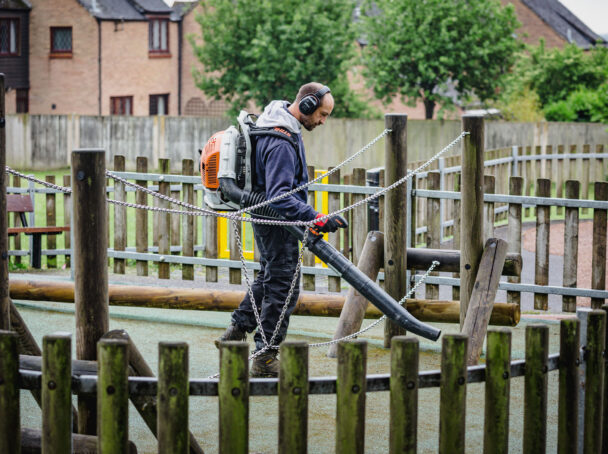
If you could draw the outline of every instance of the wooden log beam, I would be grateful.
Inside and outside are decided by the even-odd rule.
[[[198,289],[168,288],[164,287],[160,288],[124,285],[110,285],[109,290],[110,305],[198,310],[231,311],[237,308],[245,293],[241,291],[225,291]],[[73,302],[73,284],[69,282],[52,282],[20,280],[12,280],[10,284],[10,295],[14,299],[64,302]],[[446,300],[427,300],[411,299],[407,301],[407,310],[420,321],[452,323],[459,322],[459,302]],[[293,315],[340,316],[344,302],[344,297],[340,295],[324,294],[301,294]],[[517,304],[505,303],[495,303],[490,321],[491,325],[516,326],[520,319],[520,310]],[[383,314],[371,304],[366,311],[366,318],[378,318]]]
[[[486,243],[481,259],[478,272],[462,330],[469,338],[467,361],[467,365],[474,365],[478,362],[481,352],[500,279],[500,270],[503,266],[508,245],[503,239],[489,238]]]
[[[445,272],[458,272],[460,267],[460,262],[461,254],[459,250],[438,249],[418,248],[410,248],[407,252],[407,261],[409,269],[421,270],[425,270],[429,268],[433,260],[439,261],[440,265],[434,269]],[[513,252],[507,253],[504,265],[501,274],[507,276],[521,276],[522,262],[521,254]]]
[[[40,454],[42,451],[41,431],[39,430],[27,428],[21,428],[21,454]],[[72,436],[72,454],[93,454],[98,452],[97,447],[98,440],[96,436],[84,435],[73,433]],[[137,454],[137,449],[135,444],[129,440],[127,454]]]

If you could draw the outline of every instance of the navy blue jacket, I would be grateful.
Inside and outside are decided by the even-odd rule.
[[[293,134],[299,145],[299,156],[289,140],[271,136],[264,136],[257,138],[255,157],[254,189],[265,191],[268,200],[285,193],[308,182],[308,174],[307,170],[304,145],[300,134]],[[306,221],[314,219],[318,213],[307,202],[308,189],[304,189],[269,205],[288,220],[301,220]]]

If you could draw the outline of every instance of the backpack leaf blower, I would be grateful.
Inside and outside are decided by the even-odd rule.
[[[252,191],[252,161],[254,136],[273,135],[289,140],[284,131],[278,128],[269,129],[256,127],[254,117],[242,110],[238,117],[238,127],[230,126],[227,130],[216,133],[208,141],[201,153],[200,166],[201,176],[204,188],[204,201],[212,210],[233,211],[253,206],[265,201],[265,193]],[[403,307],[330,244],[319,235],[312,235],[307,238],[306,247],[336,272],[361,294],[398,325],[405,329],[430,340],[438,340],[441,331],[416,319]],[[277,219],[283,219],[274,209],[268,205],[252,210],[251,214],[257,217]],[[304,240],[305,227],[293,225],[283,225],[285,229],[300,241]]]

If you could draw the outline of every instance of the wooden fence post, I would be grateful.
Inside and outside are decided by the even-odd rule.
[[[352,245],[353,249],[353,263],[358,263],[363,249],[368,230],[367,213],[367,204],[363,204],[352,210],[353,216],[353,221],[351,225],[353,236],[353,241]],[[366,186],[366,170],[362,168],[354,168],[352,185],[362,186]],[[365,198],[365,194],[352,194],[352,204],[359,202]],[[401,214],[404,215],[405,211]]]
[[[72,415],[71,392],[71,342],[70,335],[66,333],[51,334],[43,337],[42,368],[42,377],[41,381],[42,395],[42,452],[50,454],[72,452],[72,428],[71,419]]]
[[[279,402],[279,414],[278,445],[280,454],[303,454],[307,453],[308,419],[308,344],[303,341],[285,341],[280,346],[280,366],[278,398]]]
[[[205,250],[204,254],[205,258],[218,259],[218,222],[219,218],[215,216],[205,216],[203,219],[203,224],[205,231]],[[206,282],[218,282],[218,267],[206,265],[205,268]],[[203,207],[208,209],[209,208],[203,201]]]
[[[0,330],[10,330],[9,282],[8,259],[9,244],[7,232],[8,224],[8,217],[4,214],[0,218]],[[6,144],[5,111],[5,75],[0,72],[0,169],[3,169],[0,173],[0,212],[6,214],[6,197],[7,175],[4,169],[6,165]]]
[[[582,188],[581,198],[587,200],[589,199],[590,169],[590,162],[589,158],[583,157],[582,161],[581,190]],[[583,155],[590,153],[590,144],[584,144],[582,150]],[[587,208],[582,208],[581,214],[587,214],[589,209]]]
[[[138,209],[135,214],[136,218],[136,251],[139,253],[148,253],[148,211],[144,209]],[[146,157],[137,157],[136,162],[136,171],[139,173],[148,173],[148,161]],[[136,260],[137,276],[148,276],[148,261],[144,260]],[[148,195],[142,191],[137,191],[135,197],[136,203],[140,205],[147,205],[147,201]],[[148,184],[147,180],[137,180],[135,183],[141,186],[147,188]]]
[[[108,308],[108,262],[107,257],[108,235],[105,170],[105,154],[104,150],[80,149],[72,152],[72,168],[74,232],[74,266],[76,325],[76,350],[78,359],[95,360],[97,353],[97,342],[109,328]],[[94,434],[96,430],[96,405],[94,396],[79,396],[79,432],[83,434]]]
[[[19,371],[18,336],[16,332],[0,330],[0,378],[2,382],[2,386],[0,386],[0,452],[8,454],[17,454],[21,452],[21,443],[20,404]]]
[[[98,436],[98,452],[117,453],[128,453],[128,401],[129,397],[128,384],[128,342],[118,339],[101,339],[98,344],[98,384],[97,388],[98,412],[97,416],[98,424],[97,432]]]
[[[563,287],[576,287],[577,283],[578,247],[579,211],[579,207],[567,207],[565,211],[564,244],[563,283]],[[565,196],[569,199],[579,199],[580,182],[575,180],[567,180],[565,186]],[[562,311],[567,312],[576,312],[576,296],[562,295]]]
[[[72,199],[70,193],[63,193],[63,205],[64,221],[63,225],[71,226],[72,210]],[[65,249],[71,249],[71,233],[67,231],[64,235],[64,245]],[[71,175],[63,175],[63,187],[71,187]],[[67,268],[71,268],[71,254],[69,253],[65,255],[65,264]]]
[[[158,215],[158,253],[162,256],[158,264],[158,279],[170,279],[170,264],[161,260],[162,258],[170,255],[171,231],[171,217],[169,213],[159,212]],[[170,173],[170,159],[159,159],[159,172],[162,178]],[[170,184],[163,179],[158,184],[159,188],[158,192],[163,195],[170,196]],[[161,208],[170,208],[169,202],[158,198],[158,206]]]
[[[220,343],[220,374],[218,386],[219,416],[219,454],[248,454],[249,393],[248,346],[247,342],[235,342],[231,341]]]
[[[525,178],[524,182],[525,188],[524,192],[526,196],[532,196],[532,189],[534,178],[532,166],[533,165],[532,160],[528,159],[524,161],[525,173]],[[527,145],[524,149],[524,153],[527,159],[532,156],[532,147]],[[530,216],[530,207],[526,207],[524,216],[526,217]]]
[[[608,210],[595,208],[593,215],[593,228],[592,261],[592,289],[601,290],[606,290],[606,252],[607,230],[607,216]],[[603,181],[595,183],[594,188],[595,200],[600,201],[604,201],[608,200],[608,182]],[[605,298],[591,298],[591,307],[598,310],[605,302]]]
[[[45,198],[46,204],[46,226],[57,226],[56,217],[56,193],[47,193]],[[56,249],[56,235],[46,235],[47,250],[51,250]],[[53,255],[47,254],[47,268],[57,268],[57,256]],[[54,185],[56,181],[55,175],[46,175],[45,181]]]
[[[461,200],[454,200],[453,211],[454,222],[453,235],[453,249],[460,251],[461,231]],[[460,300],[460,286],[455,284],[452,288],[452,298],[455,302]],[[454,192],[461,192],[461,175],[459,172],[454,179]],[[459,279],[461,275],[456,271],[452,276]]]
[[[608,375],[608,361],[604,361],[604,383],[603,406],[602,429],[602,452],[608,452],[608,379],[606,378]],[[608,304],[604,304],[601,309],[607,314],[607,320],[608,318]],[[606,342],[604,348],[605,351],[608,351],[608,335],[606,335]]]
[[[170,216],[171,229],[170,244],[170,249],[175,246],[179,247],[181,244],[181,233],[182,215],[171,213]],[[176,188],[170,190],[170,195],[172,199],[180,200],[180,190]],[[171,251],[170,254],[173,255],[179,255],[179,252],[175,251]],[[179,206],[171,203],[170,208],[179,208]]]
[[[604,357],[606,321],[606,312],[601,310],[592,310],[588,316],[587,336],[583,360],[586,362],[584,399],[585,403],[584,420],[584,432],[583,453],[601,453],[602,441],[602,430],[603,400],[605,396],[603,394],[605,362]]]
[[[407,228],[405,215],[407,208],[407,186],[403,184],[385,194],[385,224],[384,228],[385,236],[384,251],[385,291],[398,302],[407,293],[407,283],[405,278],[407,274]],[[385,128],[393,131],[385,137],[385,177],[387,187],[407,174],[407,114],[385,114]],[[393,322],[386,320],[384,334],[384,344],[386,348],[390,347],[390,340],[393,336],[406,334],[404,330]]]
[[[353,221],[352,210],[349,210],[344,213],[344,217],[346,218],[349,225],[346,229],[340,229],[337,231],[342,233],[343,241],[342,254],[347,258],[352,261],[352,254],[353,250],[352,245],[352,223]],[[352,193],[343,193],[344,201],[344,207],[352,205]],[[343,182],[345,186],[351,185],[352,181],[352,175],[344,175]]]
[[[14,250],[19,251],[21,250],[21,235],[14,235],[13,240]],[[22,226],[20,215],[20,213],[13,213],[13,224],[16,228]],[[12,186],[16,188],[21,188],[21,178],[17,176],[13,176],[12,181]],[[21,264],[21,255],[17,255],[13,257],[14,264]],[[10,226],[10,221],[7,221],[7,226]],[[71,186],[68,184],[66,185],[64,180],[64,186]],[[10,242],[10,238],[6,240]],[[65,192],[64,194],[64,201],[65,199]],[[7,247],[9,244],[7,242]]]
[[[440,236],[441,238],[441,219],[440,212],[441,208],[440,199],[436,198],[427,198],[426,203],[426,222],[427,226],[426,243],[427,248],[439,249],[441,246]],[[440,173],[436,171],[432,171],[427,174],[427,188],[430,190],[440,190],[441,181],[441,177]],[[435,284],[425,284],[425,299],[439,299],[439,285]],[[438,272],[434,272],[430,275],[437,276]]]
[[[508,226],[507,231],[508,245],[508,252],[521,254],[522,219],[522,204],[518,203],[509,203],[508,210]],[[509,195],[521,196],[524,182],[522,177],[513,176],[509,180]],[[517,291],[507,291],[507,302],[510,303],[520,304],[521,300],[521,293]],[[508,283],[519,283],[521,280],[521,276],[508,276]]]
[[[483,225],[484,239],[484,243],[489,239],[494,237],[494,233],[495,211],[494,213],[495,206],[495,202],[484,202],[484,221]],[[495,176],[491,175],[484,175],[484,194],[494,194],[496,189],[496,181]]]
[[[546,205],[539,205],[536,209],[536,234],[535,285],[548,286],[549,268],[550,225],[550,206]],[[550,197],[551,185],[551,180],[547,179],[537,179],[536,197]],[[534,308],[537,310],[548,310],[548,294],[534,293]]]
[[[462,119],[462,130],[470,133],[464,137],[464,144],[462,148],[461,201],[461,222],[460,245],[461,251],[460,274],[460,293],[461,327],[463,325],[478,269],[479,263],[483,250],[483,190],[484,152],[484,120],[482,116],[464,115]]]
[[[158,406],[158,454],[189,454],[189,439],[190,435],[188,427],[189,421],[188,417],[189,409],[188,344],[181,342],[176,343],[163,342],[159,343],[159,373],[157,398]]]
[[[557,167],[556,178],[556,197],[562,198],[564,193],[564,182],[569,179],[565,168],[565,162],[563,156],[565,152],[564,145],[558,145],[557,150],[558,158],[556,162]],[[559,215],[563,213],[563,207],[557,207],[556,213]]]
[[[182,215],[183,229],[182,255],[186,257],[194,257],[194,236],[195,216]],[[194,185],[190,183],[182,183],[182,199],[186,204],[195,205],[194,190]],[[182,162],[182,174],[186,176],[194,176],[194,161],[191,159],[184,159]],[[182,280],[194,280],[194,266],[190,264],[182,264]]]
[[[121,205],[114,205],[114,251],[122,251],[126,250],[127,242],[127,216],[126,207]],[[124,183],[117,180],[113,180],[114,188],[114,199],[118,201],[126,201],[126,189]],[[125,157],[121,155],[114,155],[114,172],[125,172]],[[119,274],[125,274],[125,260],[120,258],[113,258],[114,268],[114,273]]]
[[[558,401],[558,454],[568,454],[577,452],[578,442],[579,375],[580,352],[579,354],[580,321],[574,318],[560,320],[559,396]]]
[[[415,454],[417,449],[418,408],[418,380],[419,358],[419,344],[418,339],[413,337],[397,336],[392,339],[391,354],[390,399],[390,407],[389,454]]]
[[[465,453],[465,427],[467,368],[466,363],[468,339],[466,335],[458,333],[443,335],[441,361],[440,406],[439,437],[439,446],[438,453],[443,454]]]
[[[315,274],[302,273],[302,286],[304,290],[311,291],[315,291]],[[315,254],[308,250],[305,250],[303,257],[303,266],[314,267],[315,265]],[[308,204],[315,208],[315,200],[316,196],[314,191],[308,190]],[[307,166],[308,178],[309,182],[315,179],[315,166]],[[322,210],[318,206],[317,211],[321,212]]]
[[[227,228],[229,236],[229,247],[230,251],[229,256],[231,260],[240,261],[241,257],[242,249],[244,245],[242,222],[239,220],[228,220],[227,224]],[[242,272],[241,267],[229,269],[229,280],[230,284],[236,284],[240,285],[242,280]],[[241,240],[241,250],[239,250],[237,235]]]
[[[365,415],[367,344],[363,339],[338,343],[338,357],[336,401],[337,408],[336,417],[336,454],[364,454]]]
[[[509,431],[510,368],[511,354],[511,331],[504,328],[489,328],[487,335],[486,373],[485,396],[484,431],[484,454],[504,454],[508,453]]]
[[[334,212],[341,208],[340,203],[340,193],[336,192],[328,192],[328,212]],[[341,281],[340,277],[332,276],[328,276],[328,290],[331,292],[341,292]],[[341,250],[340,240],[341,232],[337,231],[329,234],[329,243],[337,249],[335,250]],[[340,171],[339,169],[328,177],[329,184],[333,184],[340,185]],[[332,170],[331,166],[328,170]]]
[[[543,454],[546,450],[547,383],[548,361],[548,350],[549,330],[547,325],[531,324],[526,327],[526,349],[525,356],[526,366],[525,371],[523,449],[523,454]]]

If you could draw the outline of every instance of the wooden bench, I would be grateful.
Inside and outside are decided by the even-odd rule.
[[[37,269],[41,268],[41,239],[42,235],[57,234],[70,231],[70,226],[64,226],[28,227],[25,213],[31,213],[35,210],[31,199],[29,195],[7,194],[7,213],[19,213],[23,227],[8,227],[8,235],[17,235],[23,233],[27,235],[32,235],[32,240],[31,263],[32,267]]]

